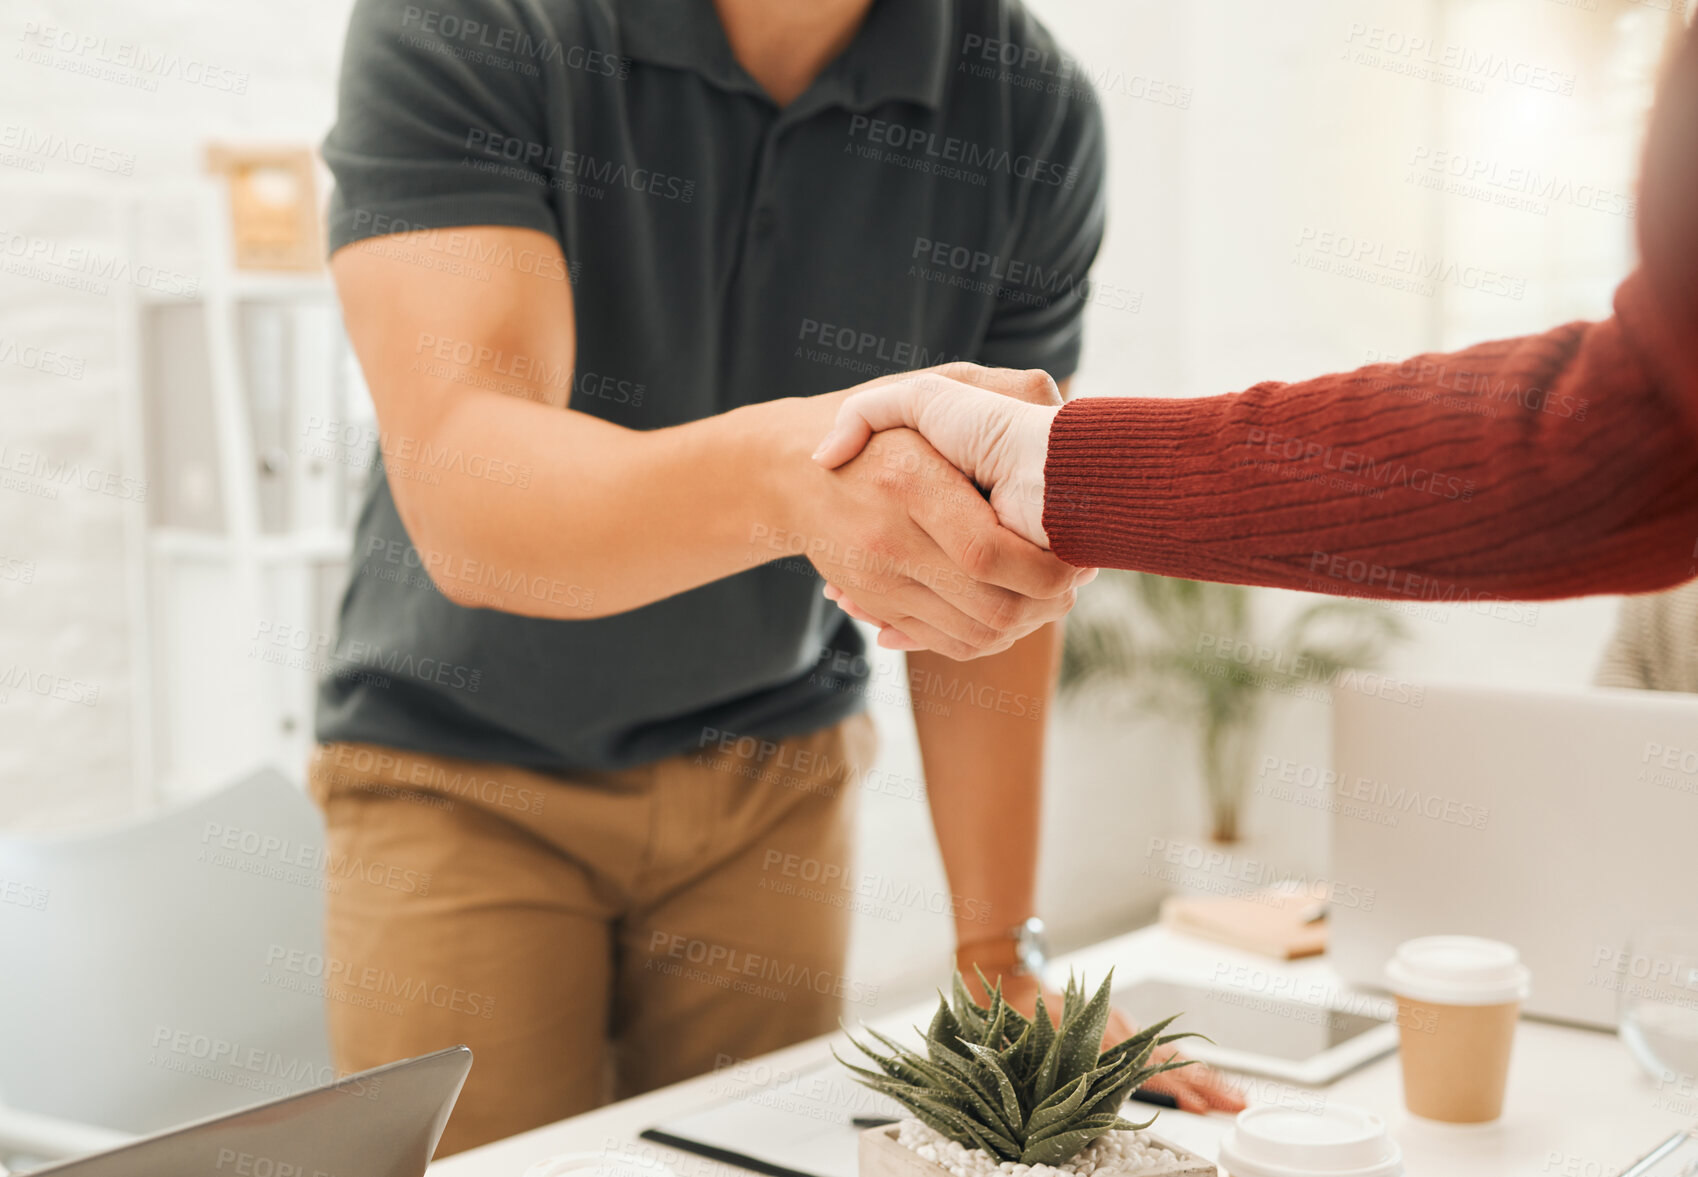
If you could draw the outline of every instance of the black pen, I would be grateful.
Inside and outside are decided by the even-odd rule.
[[[1167,1109],[1177,1110],[1179,1106],[1176,1097],[1164,1093],[1139,1090],[1130,1095],[1132,1100]],[[860,1129],[874,1128],[893,1124],[898,1122],[895,1118],[876,1116],[854,1116],[851,1121],[853,1126]]]
[[[1148,1091],[1140,1089],[1132,1093],[1129,1099],[1163,1108],[1177,1110],[1179,1106],[1176,1097],[1165,1093]]]

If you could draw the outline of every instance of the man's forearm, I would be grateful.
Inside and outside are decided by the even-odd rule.
[[[783,497],[772,475],[793,443],[799,468],[807,434],[791,444],[792,420],[830,412],[794,400],[768,402],[667,429],[638,432],[592,417],[495,394],[463,396],[432,430],[439,449],[497,455],[530,473],[524,489],[466,477],[415,496],[420,522],[408,525],[427,567],[449,595],[465,579],[476,603],[532,616],[583,619],[626,611],[778,558],[785,553]],[[488,571],[488,576],[463,574],[467,560]],[[489,601],[490,584],[501,590],[501,600]]]
[[[953,895],[957,941],[966,956],[992,963],[1012,962],[1014,945],[1008,931],[1035,912],[1044,737],[1060,649],[1060,622],[1043,627],[1000,654],[963,664],[926,650],[907,654],[911,693],[934,826]]]

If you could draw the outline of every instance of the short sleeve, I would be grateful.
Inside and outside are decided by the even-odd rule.
[[[427,7],[394,0],[357,0],[352,13],[341,69],[337,121],[324,142],[323,155],[337,183],[329,211],[329,250],[366,238],[422,229],[484,224],[529,228],[557,235],[547,162],[557,154],[547,136],[546,71],[539,67],[540,48],[561,43],[521,0],[444,0]]]
[[[1082,350],[1084,309],[1089,299],[1089,272],[1099,250],[1104,230],[1106,155],[1103,122],[1096,94],[1082,82],[1060,105],[1044,146],[1033,154],[1042,161],[1032,174],[1056,178],[1054,183],[1028,179],[1029,192],[1009,253],[1042,278],[1001,291],[977,360],[988,366],[1043,369],[1060,381],[1076,371]]]

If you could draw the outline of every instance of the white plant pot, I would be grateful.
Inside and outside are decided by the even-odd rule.
[[[901,1143],[897,1139],[898,1125],[887,1125],[864,1130],[859,1137],[858,1158],[858,1177],[955,1177],[943,1164],[925,1159]],[[1216,1164],[1144,1130],[1136,1134],[1141,1141],[1158,1145],[1177,1158],[1172,1166],[1159,1169],[1144,1168],[1137,1171],[1136,1177],[1218,1177]],[[1115,1177],[1112,1173],[1099,1169],[1096,1177]]]

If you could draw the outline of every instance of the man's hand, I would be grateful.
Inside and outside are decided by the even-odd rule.
[[[1072,608],[1075,587],[1089,575],[1053,557],[1005,527],[969,479],[914,431],[894,430],[872,439],[839,471],[827,471],[805,459],[779,462],[787,474],[776,497],[786,548],[807,556],[834,591],[833,599],[852,595],[855,615],[884,627],[879,642],[892,648],[934,650],[958,661],[999,652]],[[796,428],[791,436],[804,447],[836,410],[836,395],[799,402],[796,412],[812,415],[816,429]],[[882,387],[883,381],[850,392],[848,399]]]
[[[1049,547],[1043,528],[1043,477],[1049,430],[1061,403],[1054,381],[1042,371],[1011,371],[960,362],[881,381],[855,391],[841,403],[835,424],[813,457],[830,469],[854,458],[878,431],[902,428],[917,430],[947,459],[990,495],[991,506],[1004,526],[1041,547]]]
[[[1140,1090],[1172,1096],[1180,1110],[1201,1114],[1212,1112],[1235,1113],[1244,1109],[1246,1103],[1241,1093],[1226,1075],[1194,1061],[1188,1066],[1163,1073],[1146,1082]],[[1034,1016],[1037,996],[1041,992],[1052,1019],[1058,1019],[1063,1006],[1063,997],[1031,976],[996,972],[988,968],[984,971],[995,983],[999,978],[1005,1000],[1028,1017]],[[1133,1035],[1138,1029],[1119,1009],[1111,1009],[1102,1044],[1105,1049]],[[978,982],[970,962],[960,966],[970,991],[976,999],[988,1001],[989,997]],[[1150,1059],[1156,1063],[1185,1058],[1175,1045],[1157,1047]],[[965,948],[958,954],[958,962],[970,959],[971,949]]]

